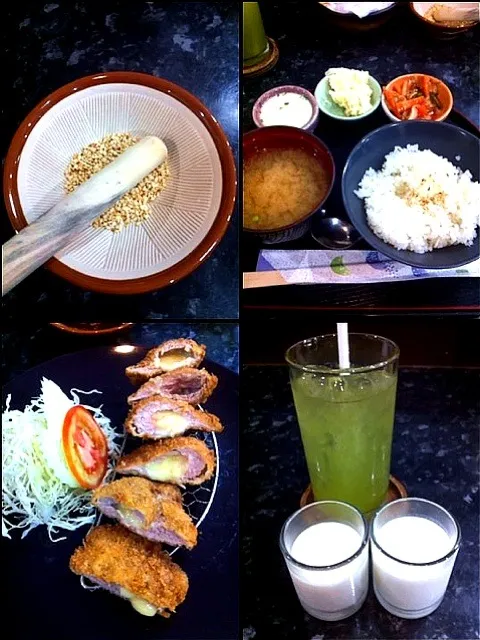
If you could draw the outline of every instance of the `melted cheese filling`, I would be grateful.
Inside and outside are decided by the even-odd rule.
[[[158,411],[154,413],[152,417],[156,426],[163,431],[162,435],[166,437],[171,437],[183,433],[188,423],[185,417],[173,411],[167,411]]]
[[[185,350],[181,349],[175,349],[177,350],[172,350],[163,355],[159,357],[159,363],[162,368],[166,371],[170,371],[177,368],[183,364],[184,365],[186,360],[189,358],[189,354]]]
[[[153,616],[157,614],[158,608],[151,604],[145,600],[133,594],[125,588],[121,587],[120,590],[120,595],[125,598],[129,600],[133,608],[139,613],[146,616]]]
[[[119,506],[117,509],[122,521],[126,525],[130,527],[137,528],[143,528],[144,524],[143,518],[139,514],[133,510],[128,508]]]
[[[179,453],[173,453],[158,460],[151,461],[145,465],[145,470],[151,480],[163,482],[178,481],[185,477],[188,467],[188,461],[184,456]]]

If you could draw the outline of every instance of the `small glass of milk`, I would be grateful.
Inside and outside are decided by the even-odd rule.
[[[280,537],[280,546],[301,605],[311,615],[321,620],[332,621],[342,620],[357,612],[365,601],[368,589],[368,526],[362,514],[354,507],[341,501],[319,501],[304,507],[288,518],[282,529]]]
[[[425,499],[415,498],[405,498],[389,503],[377,512],[371,524],[371,543],[374,591],[379,602],[387,611],[401,618],[415,619],[429,615],[439,606],[445,594],[459,548],[461,534],[459,526],[454,517],[442,507]]]

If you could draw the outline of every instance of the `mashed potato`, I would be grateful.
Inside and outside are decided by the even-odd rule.
[[[373,92],[369,84],[370,74],[366,71],[343,68],[331,68],[327,70],[326,75],[330,89],[329,94],[333,101],[344,110],[346,116],[358,116],[363,114],[370,110],[372,106],[371,100]]]

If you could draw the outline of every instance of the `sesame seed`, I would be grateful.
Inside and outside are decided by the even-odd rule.
[[[107,210],[93,221],[92,226],[97,229],[104,228],[116,234],[130,224],[139,225],[149,217],[151,210],[149,204],[165,189],[170,173],[167,161],[155,169],[136,186],[128,192],[112,207]],[[139,140],[128,133],[118,133],[105,136],[100,141],[89,144],[73,156],[65,172],[65,192],[70,193],[96,173],[101,170],[127,149]]]

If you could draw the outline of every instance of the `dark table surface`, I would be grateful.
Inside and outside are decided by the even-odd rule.
[[[266,33],[277,41],[280,53],[279,63],[264,76],[243,80],[243,131],[254,129],[251,112],[255,100],[269,88],[286,84],[300,85],[313,92],[318,82],[329,67],[342,66],[367,69],[382,84],[398,75],[415,71],[432,74],[443,79],[452,89],[456,108],[478,128],[480,113],[478,73],[479,28],[453,41],[431,40],[425,33],[406,7],[401,7],[395,18],[381,29],[361,34],[337,30],[326,23],[315,2],[261,2]],[[333,311],[378,311],[382,313],[442,313],[476,314],[480,309],[480,288],[478,278],[450,278],[439,281],[429,280],[361,285],[309,285],[252,289],[243,292],[242,302],[248,310],[268,309],[274,312],[281,309],[292,308],[304,310],[329,308]],[[242,234],[242,271],[254,271],[261,245],[251,234]],[[313,249],[319,247],[310,238],[294,242],[264,246],[269,249]],[[322,127],[330,123],[326,115],[314,133],[322,139]],[[344,210],[330,214],[349,219]],[[355,248],[369,248],[364,242]]]
[[[229,1],[219,3],[161,2],[123,2],[112,0],[102,3],[80,1],[48,3],[21,0],[8,4],[3,13],[1,42],[8,100],[3,104],[1,123],[1,154],[3,158],[20,122],[39,101],[52,91],[77,78],[100,71],[127,70],[149,73],[176,82],[199,97],[219,120],[237,154],[238,146],[238,3]],[[134,296],[111,296],[84,291],[60,279],[43,268],[31,275],[4,298],[4,318],[12,319],[35,303],[37,316],[51,321],[60,309],[64,318],[93,321],[113,319],[192,318],[236,318],[238,314],[238,226],[236,214],[225,237],[210,259],[191,275],[176,285],[161,291]],[[13,233],[2,203],[2,242],[6,241]]]
[[[440,503],[456,517],[462,530],[462,544],[444,601],[436,611],[426,618],[408,621],[390,615],[377,603],[371,587],[366,603],[357,614],[342,622],[328,623],[316,620],[302,611],[278,546],[278,537],[284,520],[299,507],[299,500],[308,483],[308,476],[290,390],[286,367],[245,367],[241,391],[248,402],[242,433],[242,557],[242,599],[244,640],[294,640],[385,640],[389,638],[471,640],[479,637],[479,479],[478,468],[480,407],[477,400],[480,375],[478,370],[456,369],[400,369],[391,472],[404,483],[410,496],[424,497]]]
[[[234,372],[238,372],[239,355],[238,344],[238,325],[234,323],[162,323],[138,323],[127,329],[112,335],[84,336],[68,333],[46,324],[38,324],[34,327],[18,325],[4,326],[2,332],[2,384],[29,369],[55,357],[93,347],[129,344],[152,347],[164,340],[181,336],[194,339],[198,342],[207,345],[207,358]]]

